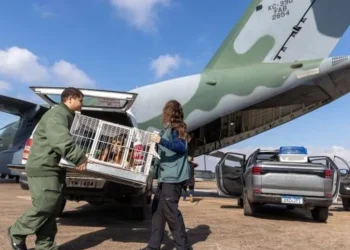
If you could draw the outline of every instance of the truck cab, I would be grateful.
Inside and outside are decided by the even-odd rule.
[[[65,196],[66,200],[75,201],[85,201],[93,205],[101,205],[111,202],[118,202],[130,204],[133,218],[140,219],[144,219],[147,207],[151,200],[152,190],[152,176],[149,176],[146,185],[131,184],[118,179],[108,178],[105,176],[93,176],[75,171],[67,171]],[[84,95],[84,101],[81,114],[114,123],[130,127],[137,127],[138,125],[133,115],[129,110],[137,97],[136,93],[110,91],[87,89],[80,89]],[[30,149],[33,141],[34,128],[31,134],[26,138],[25,145],[22,152],[22,158],[20,163],[12,163],[8,165],[10,169],[15,170],[21,174],[20,182],[22,189],[27,189],[28,185],[25,175],[25,165],[30,153]],[[64,88],[48,87],[30,87],[34,92],[45,101],[51,108],[60,103],[60,96]],[[60,211],[64,211],[64,204]]]

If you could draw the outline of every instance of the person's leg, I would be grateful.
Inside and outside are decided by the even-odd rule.
[[[146,249],[160,249],[160,247],[164,237],[165,225],[166,222],[163,210],[164,203],[161,198],[162,192],[162,183],[159,183],[153,200],[152,207],[152,225],[151,236]]]
[[[162,199],[164,199],[164,213],[166,220],[168,224],[174,240],[175,244],[177,250],[185,250],[189,249],[189,245],[184,222],[182,214],[178,208],[178,204],[181,194],[182,184],[177,184],[164,183],[163,186]]]
[[[189,189],[190,201],[193,202],[194,189],[194,185],[190,185],[192,186],[189,186]]]
[[[186,201],[187,195],[187,185],[184,185],[182,189],[183,189],[183,200]]]
[[[61,194],[58,200],[52,215],[37,232],[36,235],[37,236],[36,243],[36,250],[43,249],[47,249],[54,250],[58,249],[58,248],[55,243],[55,237],[57,233],[57,228],[56,219],[60,212],[61,207],[63,200],[63,196],[65,185],[65,176],[61,176],[59,179],[59,185],[58,187],[52,186],[54,187],[49,187],[53,190],[59,189]]]
[[[48,249],[53,245],[55,236],[57,232],[56,222],[55,217],[57,213],[57,210],[61,203],[62,197],[62,192],[63,184],[61,178],[57,177],[28,177],[28,183],[32,197],[33,205],[28,211],[21,216],[9,230],[11,236],[16,243],[24,240],[26,236],[36,234],[37,236],[36,249]]]
[[[57,233],[57,229],[56,218],[52,215],[40,229],[38,233],[36,234],[37,238],[35,242],[36,248],[34,249],[38,250],[42,250],[46,249],[55,250],[59,248],[55,245],[55,236]]]
[[[33,214],[35,214],[35,208],[38,204],[37,197],[37,193],[35,188],[33,191],[32,184],[32,179],[31,177],[27,177],[28,185],[32,201],[32,207],[27,210],[22,216],[18,218],[14,224],[8,228],[8,235],[11,239],[12,243],[20,247],[21,248],[26,249],[25,243],[26,239],[27,236],[35,233],[35,228],[31,228],[29,223],[28,227],[24,227],[28,217],[32,217]]]

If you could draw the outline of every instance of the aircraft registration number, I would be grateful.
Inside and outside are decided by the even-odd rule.
[[[73,187],[90,188],[95,188],[96,186],[96,181],[94,180],[85,179],[73,178],[69,178],[67,181],[67,187]]]
[[[303,199],[302,197],[290,196],[282,196],[281,201],[284,204],[303,204]]]

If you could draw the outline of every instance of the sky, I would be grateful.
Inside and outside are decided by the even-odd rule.
[[[0,11],[0,94],[34,102],[42,101],[28,87],[37,85],[54,86],[73,86],[126,91],[138,87],[172,78],[199,73],[206,65],[249,4],[248,0],[233,1],[229,0],[214,1],[188,0],[55,0],[48,1],[40,0],[25,1],[19,0],[3,1]],[[302,145],[308,147],[310,153],[331,155],[339,154],[350,160],[350,116],[347,108],[350,104],[350,95],[346,95],[330,104],[309,114],[269,131],[224,149],[224,151],[237,151],[249,153],[257,147],[278,147],[282,145]],[[341,55],[350,55],[350,30],[349,28],[330,56]],[[17,118],[9,115],[0,114],[0,128]]]

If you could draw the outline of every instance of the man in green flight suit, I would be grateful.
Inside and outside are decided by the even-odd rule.
[[[36,234],[36,250],[54,250],[58,249],[54,241],[57,230],[56,218],[59,212],[63,199],[63,192],[66,174],[65,170],[58,165],[61,157],[75,164],[77,170],[82,171],[86,170],[87,159],[83,150],[73,142],[70,130],[74,117],[74,112],[81,110],[84,95],[81,91],[75,88],[66,88],[61,95],[61,103],[45,113],[39,122],[33,136],[33,143],[26,166],[26,174],[28,179],[28,183],[32,199],[32,207],[19,218],[8,230],[8,235],[11,242],[12,249],[23,250],[27,249],[25,241],[27,236]]]

